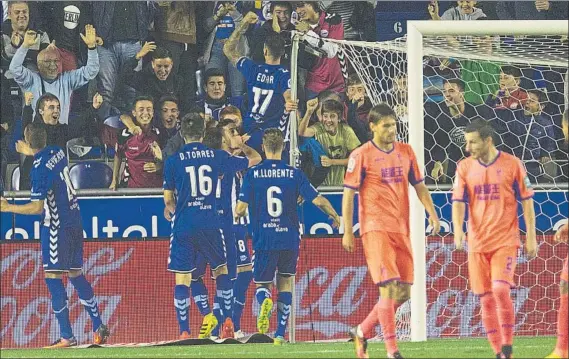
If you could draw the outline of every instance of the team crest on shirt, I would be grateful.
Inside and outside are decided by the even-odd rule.
[[[321,37],[325,37],[324,38],[328,37],[329,33],[328,30],[323,29],[320,33]]]
[[[354,158],[350,157],[348,163],[347,168],[347,172],[352,173],[355,167],[356,162]]]

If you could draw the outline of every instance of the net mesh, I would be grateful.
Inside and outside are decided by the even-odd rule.
[[[429,337],[453,336],[466,337],[484,334],[480,320],[478,299],[469,290],[465,252],[455,252],[452,235],[450,190],[458,161],[464,157],[464,129],[473,119],[480,117],[489,120],[496,130],[498,148],[523,160],[532,183],[537,190],[535,202],[540,249],[538,258],[528,261],[523,251],[519,251],[517,273],[518,288],[513,291],[517,319],[516,332],[523,335],[550,335],[555,333],[559,275],[566,255],[566,246],[553,243],[550,235],[567,216],[567,149],[561,130],[561,117],[567,102],[567,66],[568,48],[566,39],[558,37],[501,37],[497,36],[467,37],[438,36],[424,38],[423,77],[425,181],[436,194],[446,196],[446,200],[435,204],[442,220],[442,238],[429,238],[426,258],[428,295],[427,324]],[[407,143],[409,121],[407,91],[407,46],[405,37],[393,41],[377,43],[334,41],[348,60],[350,70],[362,81],[371,104],[387,103],[395,109],[400,121],[399,139]],[[408,302],[397,310],[397,334],[400,340],[410,339],[411,307]]]

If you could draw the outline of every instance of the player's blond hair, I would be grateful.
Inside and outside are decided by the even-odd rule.
[[[284,146],[284,139],[282,131],[276,128],[269,128],[264,131],[263,140],[263,144],[266,152],[277,153],[281,152]]]

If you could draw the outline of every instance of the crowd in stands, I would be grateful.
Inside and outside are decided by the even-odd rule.
[[[183,116],[198,112],[210,127],[232,132],[223,138],[226,142],[237,136],[261,153],[258,131],[269,114],[276,116],[270,123],[286,132],[289,112],[298,109],[298,130],[301,165],[314,185],[341,186],[350,152],[371,138],[366,116],[373,105],[364,83],[337,45],[325,39],[364,41],[388,40],[405,35],[405,20],[422,19],[463,21],[533,19],[568,19],[568,2],[541,0],[529,2],[509,1],[489,2],[464,1],[450,2],[348,1],[292,2],[258,1],[53,1],[42,2],[2,1],[1,103],[0,128],[3,179],[13,183],[6,164],[18,162],[20,179],[12,189],[29,190],[29,173],[33,160],[17,154],[24,127],[31,122],[43,122],[48,128],[48,143],[63,147],[76,160],[109,158],[113,172],[111,189],[161,187],[163,161],[184,143],[178,132]],[[458,161],[465,156],[463,128],[478,116],[491,120],[497,131],[499,148],[523,159],[533,182],[547,183],[567,178],[567,150],[562,141],[561,126],[567,69],[526,67],[478,61],[435,58],[425,61],[425,78],[440,78],[437,92],[425,101],[425,171],[428,183],[451,183]],[[406,104],[407,80],[401,73],[388,80],[387,100],[400,118],[399,138],[405,141],[408,119]],[[266,112],[274,90],[253,90],[251,74],[256,63],[285,69],[275,74],[280,107]],[[299,50],[298,103],[291,102],[289,74],[293,30],[306,34]],[[477,38],[481,50],[501,38]]]

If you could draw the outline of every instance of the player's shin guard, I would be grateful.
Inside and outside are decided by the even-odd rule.
[[[488,340],[492,348],[496,354],[500,353],[501,351],[502,336],[497,314],[497,307],[496,302],[492,293],[487,293],[480,298],[482,315],[482,320],[484,327],[486,331]]]
[[[174,303],[175,307],[181,335],[184,332],[190,333],[189,325],[189,321],[190,293],[189,287],[184,285],[176,285],[175,288],[174,299]]]
[[[267,298],[271,298],[271,292],[268,288],[262,287],[257,287],[256,292],[256,299],[259,305],[262,305],[263,301]]]
[[[374,335],[374,329],[379,322],[379,312],[380,306],[379,302],[375,304],[372,310],[360,325],[360,330],[361,328],[362,333],[357,333],[366,338],[372,338]]]
[[[67,297],[65,288],[62,279],[46,278],[45,281],[51,296],[52,307],[60,327],[61,337],[65,339],[69,339],[73,338],[73,334],[69,316],[69,311],[67,303]]]
[[[223,319],[232,318],[233,314],[233,304],[234,300],[233,289],[233,284],[228,275],[223,273],[216,278],[217,295],[223,315]]]
[[[245,271],[237,274],[237,278],[234,282],[234,297],[235,295],[233,310],[233,320],[235,332],[240,330],[240,322],[246,299],[246,295],[248,288],[253,276],[251,271]]]
[[[511,346],[513,342],[515,319],[513,302],[510,296],[510,284],[505,282],[495,281],[492,286],[493,291],[497,306],[497,311],[502,333],[502,346]]]
[[[193,299],[201,315],[204,316],[211,312],[209,301],[209,294],[207,289],[203,281],[203,278],[199,278],[196,280],[191,282],[191,291]]]
[[[558,335],[556,348],[556,352],[562,355],[567,355],[569,348],[569,319],[568,294],[566,293],[561,295],[560,302],[560,306],[558,314],[558,320],[557,327]]]
[[[394,303],[393,299],[387,298],[380,298],[379,303],[378,318],[382,328],[385,344],[388,355],[390,355],[398,351],[397,343],[396,338],[396,325],[395,318]]]
[[[102,323],[98,307],[98,303],[91,285],[87,280],[83,274],[79,275],[79,276],[72,278],[70,276],[70,280],[78,294],[81,303],[90,316],[92,322],[93,332],[97,331]]]
[[[279,292],[277,301],[278,317],[278,322],[277,329],[275,333],[275,337],[284,337],[288,320],[291,310],[292,296],[292,292]]]

